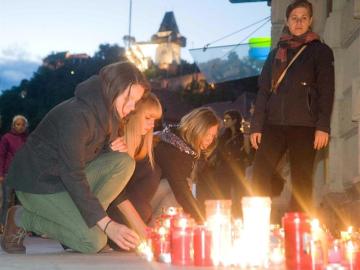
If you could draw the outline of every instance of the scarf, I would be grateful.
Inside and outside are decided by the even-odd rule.
[[[315,32],[309,31],[304,34],[300,36],[295,36],[291,35],[287,27],[285,27],[279,41],[277,45],[278,50],[277,51],[272,66],[272,91],[276,92],[276,84],[279,78],[282,73],[286,68],[291,59],[288,59],[288,49],[299,49],[303,46],[315,40],[320,40],[320,37]]]
[[[164,130],[158,133],[156,133],[156,135],[160,135],[160,139],[165,142],[168,143],[173,146],[180,150],[180,151],[195,157],[197,156],[196,152],[188,145],[185,142],[185,141],[175,134],[171,129],[171,127],[166,127]]]

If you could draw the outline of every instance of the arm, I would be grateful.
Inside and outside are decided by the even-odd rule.
[[[128,200],[126,200],[117,205],[117,207],[122,213],[125,217],[129,223],[131,228],[132,228],[139,234],[140,238],[145,239],[146,239],[147,235],[146,230],[147,226],[146,225],[131,202]]]
[[[193,158],[189,155],[166,143],[159,143],[155,149],[155,155],[157,164],[159,165],[162,171],[162,176],[167,179],[178,203],[181,205],[185,212],[189,213],[197,222],[204,222],[204,215],[202,209],[199,204],[196,198],[194,198],[189,187],[187,179],[190,175],[192,170],[193,162]]]
[[[323,44],[321,50],[319,50],[315,68],[316,72],[316,83],[319,96],[318,99],[318,119],[316,125],[316,129],[314,143],[314,149],[318,150],[322,148],[327,146],[329,140],[330,128],[330,122],[333,103],[334,95],[334,57],[331,49]]]
[[[316,84],[318,92],[318,106],[319,110],[318,115],[318,120],[316,124],[316,130],[322,131],[330,134],[330,122],[333,104],[334,96],[334,83],[334,57],[332,51],[327,45],[323,44],[318,50],[315,69],[316,75]]]

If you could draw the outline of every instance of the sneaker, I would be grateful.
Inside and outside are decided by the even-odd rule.
[[[15,213],[17,209],[21,207],[22,206],[12,206],[8,211],[5,224],[3,238],[1,242],[1,246],[3,250],[4,251],[8,253],[25,253],[26,250],[23,244],[24,239],[26,235],[26,231],[22,228],[16,226],[15,221]]]

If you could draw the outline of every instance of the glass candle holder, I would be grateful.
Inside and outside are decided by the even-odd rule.
[[[312,269],[311,239],[311,225],[310,220],[305,213],[295,212],[291,212],[285,214],[282,221],[284,230],[284,238],[285,254],[286,268],[289,270],[308,270]]]
[[[270,223],[271,201],[270,197],[243,197],[242,201],[243,221],[243,228],[244,240],[246,247],[245,251],[246,253],[246,262],[245,262],[248,267],[268,267],[269,263],[269,251],[270,229]]]
[[[171,246],[170,231],[161,225],[160,227],[155,227],[152,233],[152,242],[151,240],[152,245],[153,255],[155,260],[160,262],[169,263],[171,262]]]
[[[220,264],[226,266],[230,264],[231,262],[232,236],[231,235],[231,200],[205,200],[206,212],[206,223],[212,235],[211,255],[214,266]]]
[[[211,232],[207,227],[202,225],[199,225],[194,228],[194,246],[193,244],[194,252],[194,265],[197,266],[211,266],[213,265],[211,255],[211,251],[212,237]]]
[[[173,265],[189,266],[193,264],[193,229],[194,223],[193,219],[183,215],[174,216],[172,220],[171,227],[171,260]]]

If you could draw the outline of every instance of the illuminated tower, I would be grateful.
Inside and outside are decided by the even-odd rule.
[[[159,44],[156,50],[155,63],[162,69],[169,69],[171,65],[175,65],[180,64],[181,47],[186,47],[186,38],[180,35],[178,27],[176,22],[175,17],[173,12],[166,12],[162,22],[159,29],[157,33],[153,35],[151,39],[152,43]]]

